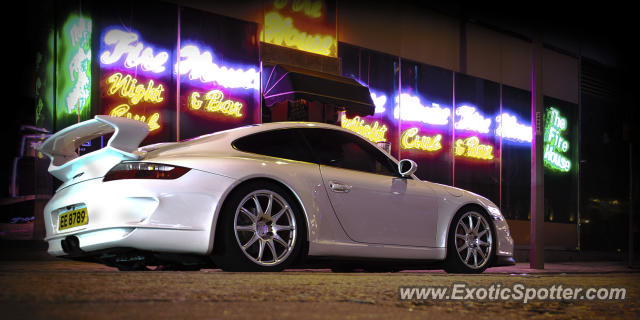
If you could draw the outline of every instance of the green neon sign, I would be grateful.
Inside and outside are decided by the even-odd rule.
[[[65,22],[58,36],[59,45],[58,50],[60,57],[58,68],[58,93],[56,113],[58,118],[73,114],[88,116],[90,102],[91,84],[91,38],[92,24],[91,19],[80,15],[72,14]]]
[[[563,172],[568,172],[571,168],[571,161],[566,156],[570,146],[568,140],[564,137],[567,127],[567,121],[565,117],[562,117],[560,113],[557,109],[551,107],[546,110],[546,118],[544,140],[544,164],[547,168]]]

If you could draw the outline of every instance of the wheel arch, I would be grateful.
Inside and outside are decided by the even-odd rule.
[[[472,203],[467,203],[462,205],[455,213],[448,222],[448,226],[446,230],[445,249],[445,256],[447,256],[449,248],[449,242],[450,232],[454,218],[459,214],[467,211],[473,209],[483,214],[489,223],[491,227],[494,236],[497,235],[494,223],[486,209],[480,204],[471,202]]]
[[[274,177],[258,176],[254,176],[236,182],[221,198],[221,205],[217,206],[217,207],[212,224],[212,233],[210,237],[208,254],[214,253],[216,249],[216,243],[220,243],[222,232],[220,232],[221,224],[219,223],[221,214],[225,206],[228,202],[229,197],[237,190],[243,186],[251,183],[262,182],[272,183],[282,188],[291,195],[295,200],[294,206],[295,204],[301,212],[304,218],[304,232],[300,233],[304,236],[302,243],[302,251],[297,260],[303,259],[307,255],[309,247],[310,230],[309,217],[306,209],[299,195],[286,183]]]

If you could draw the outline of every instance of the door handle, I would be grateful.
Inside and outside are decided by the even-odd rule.
[[[332,190],[332,191],[337,192],[345,193],[349,192],[352,187],[352,186],[335,181],[329,181],[329,185]]]

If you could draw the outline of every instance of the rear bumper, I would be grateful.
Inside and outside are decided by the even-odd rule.
[[[100,178],[79,183],[60,190],[55,194],[45,207],[44,214],[46,237],[49,247],[48,252],[55,256],[70,255],[63,249],[63,240],[76,238],[78,242],[78,249],[85,253],[119,247],[124,247],[142,250],[195,254],[207,254],[210,248],[212,228],[223,194],[232,184],[234,180],[229,178],[196,170],[192,170],[179,179],[171,180],[120,180],[104,182]],[[89,224],[67,230],[59,231],[57,225],[57,217],[67,208],[79,204],[86,205]]]

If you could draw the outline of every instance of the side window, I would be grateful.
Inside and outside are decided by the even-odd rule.
[[[312,148],[315,156],[318,160],[320,164],[342,168],[384,175],[397,176],[397,170],[395,164],[381,151],[368,143],[356,135],[336,130],[313,128],[300,129],[304,134]]]
[[[233,147],[241,151],[269,156],[293,160],[309,162],[315,162],[303,138],[297,130],[293,129],[281,129],[258,133],[237,139],[232,144]]]

